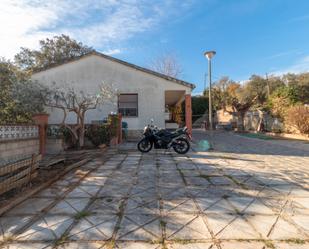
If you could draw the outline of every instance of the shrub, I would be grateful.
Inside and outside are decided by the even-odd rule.
[[[86,131],[85,135],[95,146],[99,146],[101,144],[109,144],[111,136],[111,132],[110,125],[106,124],[102,125],[95,125],[93,124],[86,127]]]
[[[289,86],[283,86],[278,88],[273,92],[268,100],[267,107],[275,117],[279,117],[282,121],[283,120],[287,117],[287,114],[289,107],[297,103],[298,100],[297,95],[297,91],[295,87]]]
[[[289,108],[287,112],[286,123],[298,129],[299,131],[300,132],[304,134],[309,134],[309,107],[308,107],[301,105],[297,105]]]
[[[109,127],[110,131],[110,137],[115,137],[117,133],[117,131],[119,124],[119,119],[118,115],[109,115],[108,120]]]

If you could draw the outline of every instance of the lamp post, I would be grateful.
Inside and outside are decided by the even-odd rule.
[[[211,76],[211,60],[214,56],[217,53],[214,51],[206,51],[204,54],[204,55],[208,60],[208,69],[209,87],[209,126],[210,130],[213,130],[212,110],[212,104],[211,89],[211,85],[212,81]]]

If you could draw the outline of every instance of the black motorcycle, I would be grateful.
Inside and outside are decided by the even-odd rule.
[[[143,131],[144,139],[140,140],[137,146],[139,151],[145,153],[150,151],[153,147],[156,149],[168,149],[172,147],[174,151],[180,154],[184,154],[188,152],[190,147],[189,139],[191,138],[187,131],[187,127],[182,128],[178,129],[174,132],[171,132],[164,129],[159,129],[153,125],[149,125],[144,128],[144,133]]]

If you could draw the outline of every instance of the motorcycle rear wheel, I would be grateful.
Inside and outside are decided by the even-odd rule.
[[[143,153],[147,153],[148,152],[152,149],[153,145],[148,139],[144,138],[138,143],[138,145],[137,146],[139,151]]]
[[[180,138],[176,140],[173,146],[174,151],[179,154],[185,154],[189,151],[190,147],[190,143],[186,140],[188,139],[182,138]]]

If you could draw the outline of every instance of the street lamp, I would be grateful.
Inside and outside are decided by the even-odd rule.
[[[204,54],[204,55],[208,60],[208,68],[209,86],[209,126],[210,130],[213,130],[212,111],[212,106],[211,89],[211,59],[215,56],[216,52],[214,51],[206,51]]]

